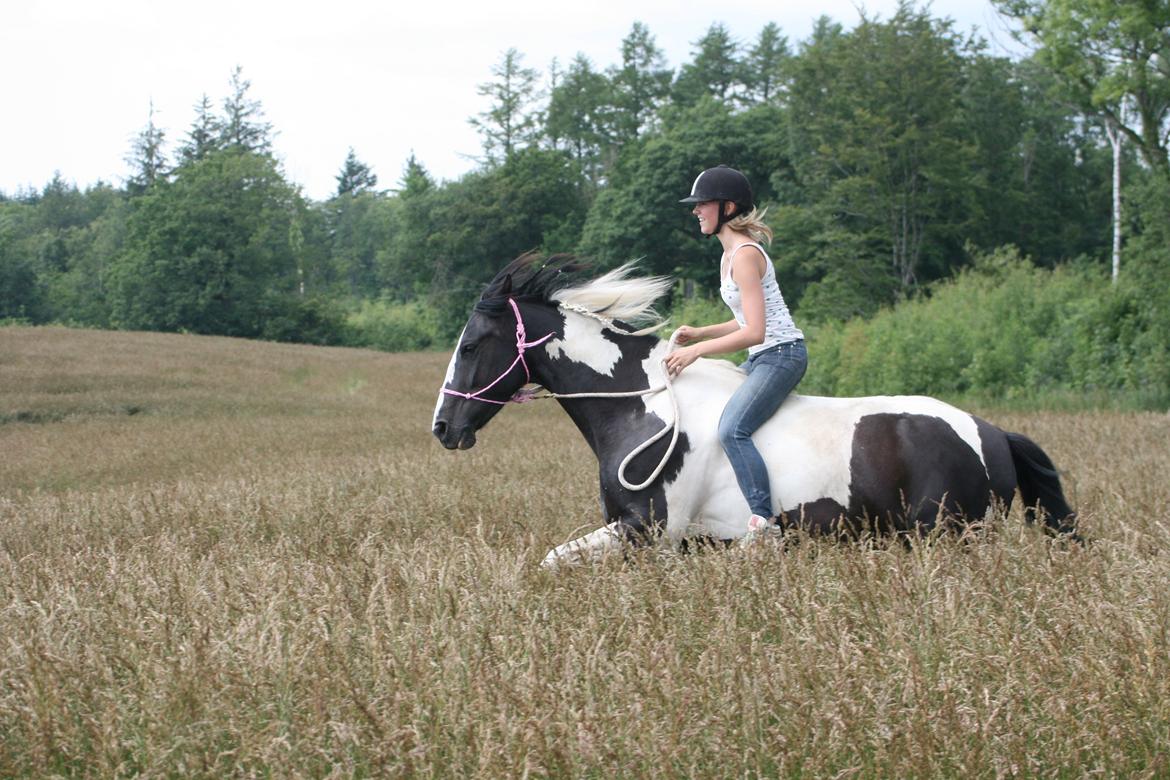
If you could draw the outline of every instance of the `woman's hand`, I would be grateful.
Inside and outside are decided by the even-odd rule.
[[[684,345],[701,338],[700,333],[701,329],[687,325],[681,325],[674,333],[673,337],[676,344]]]
[[[678,376],[684,369],[701,356],[697,345],[677,349],[672,352],[666,357],[665,361],[668,374],[672,377]]]

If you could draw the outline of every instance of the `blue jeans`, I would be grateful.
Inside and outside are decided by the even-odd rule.
[[[807,352],[803,339],[773,347],[750,356],[742,366],[749,376],[727,402],[720,419],[718,429],[719,439],[735,473],[739,486],[753,513],[769,519],[773,514],[769,476],[763,459],[750,436],[773,415],[805,374],[808,362]]]

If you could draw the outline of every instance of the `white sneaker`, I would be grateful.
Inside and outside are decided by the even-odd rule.
[[[751,544],[780,529],[773,524],[770,519],[756,514],[754,514],[749,517],[746,534],[740,540],[741,545],[746,546]]]

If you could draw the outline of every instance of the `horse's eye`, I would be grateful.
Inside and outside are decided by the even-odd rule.
[[[461,347],[460,351],[462,355],[471,356],[476,350],[479,344],[475,343],[466,343]]]

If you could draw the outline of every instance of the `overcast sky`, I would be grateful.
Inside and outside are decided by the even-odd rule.
[[[722,3],[681,0],[591,0],[569,3],[546,0],[505,0],[501,2],[369,0],[259,2],[218,0],[178,3],[167,0],[24,0],[7,3],[0,22],[0,49],[5,67],[0,104],[0,193],[43,187],[56,172],[83,188],[99,180],[121,185],[130,170],[125,160],[135,135],[146,125],[152,101],[157,125],[166,131],[168,151],[182,141],[194,117],[194,106],[206,92],[217,109],[226,95],[231,72],[238,64],[277,133],[274,146],[289,179],[315,200],[327,198],[349,147],[379,176],[379,187],[393,188],[411,151],[437,179],[454,179],[471,169],[481,144],[467,120],[487,106],[476,90],[505,50],[515,46],[524,56],[524,64],[546,72],[554,56],[565,66],[580,50],[600,69],[618,62],[620,43],[636,20],[646,24],[673,69],[689,59],[694,44],[714,21],[722,22],[746,49],[769,20],[777,23],[793,45],[807,38],[815,18],[823,14],[852,29],[863,6],[869,17],[889,18],[897,0],[795,2],[743,0]],[[1015,52],[1008,29],[987,0],[934,0],[932,15],[952,18],[961,32],[976,29],[998,53]]]

